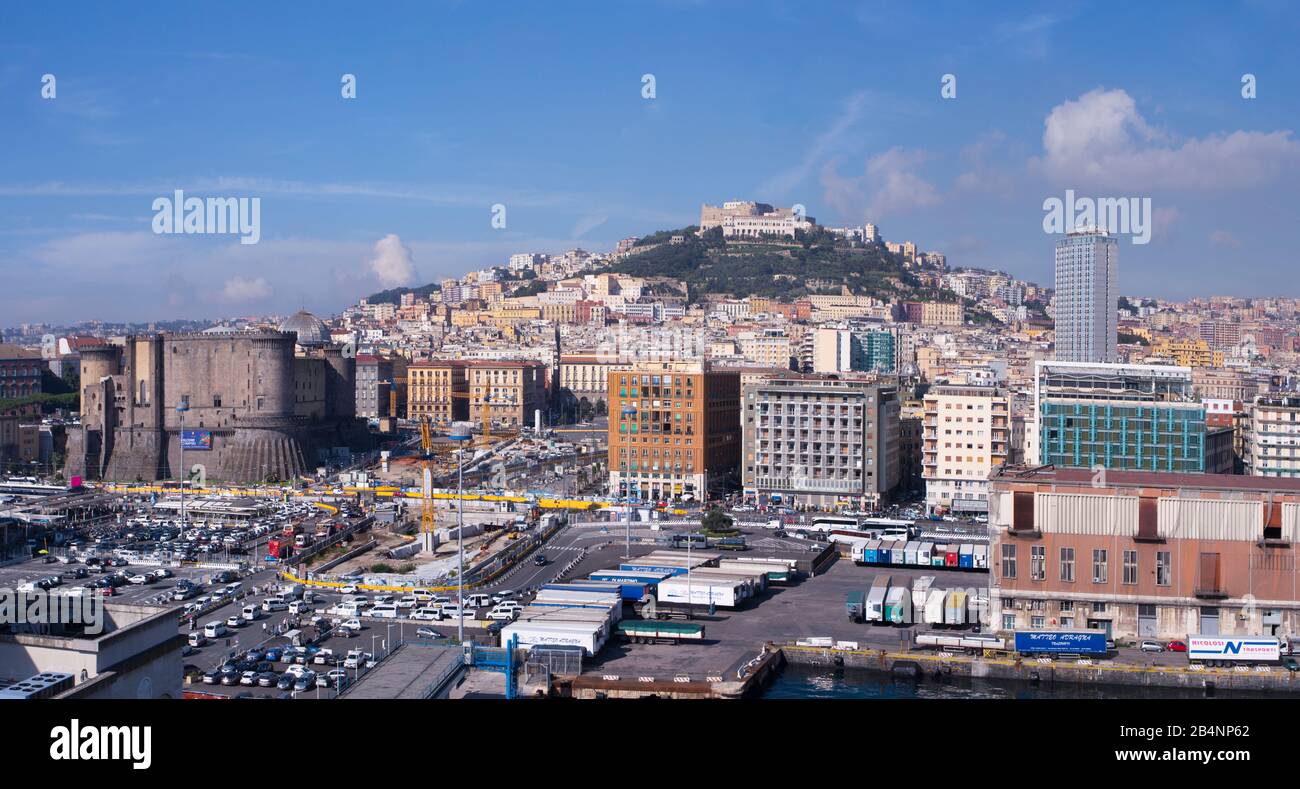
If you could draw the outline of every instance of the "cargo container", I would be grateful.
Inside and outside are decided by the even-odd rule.
[[[1276,637],[1266,636],[1213,636],[1196,634],[1187,636],[1188,661],[1216,665],[1260,663],[1274,663],[1280,660],[1282,652],[1282,641]]]
[[[926,624],[935,625],[945,625],[944,617],[945,613],[945,602],[949,591],[942,589],[932,589],[928,594],[925,604],[923,615],[923,620]]]
[[[617,622],[622,618],[623,602],[622,598],[606,599],[598,599],[576,595],[543,591],[536,596],[530,605],[538,606],[561,607],[574,606],[590,608],[597,610],[609,612],[611,621]]]
[[[626,562],[619,565],[618,569],[624,571],[656,573],[668,576],[684,575],[689,568],[685,562],[678,564],[669,564],[662,562]]]
[[[924,610],[929,594],[931,588],[935,580],[935,576],[922,576],[915,579],[912,584],[912,608],[915,617],[919,619]]]
[[[768,582],[767,573],[760,569],[751,568],[720,567],[706,567],[693,569],[689,575],[693,577],[720,578],[720,579],[733,578],[741,581],[746,584],[748,592],[751,596],[759,593],[767,588]]]
[[[608,611],[578,606],[542,606],[530,605],[520,609],[515,622],[573,622],[590,623],[600,625],[602,638],[607,640],[615,624]]]
[[[869,622],[879,622],[883,620],[886,597],[890,582],[890,575],[876,575],[867,593],[866,601],[865,620]]]
[[[970,624],[976,624],[987,625],[989,608],[987,593],[982,591],[978,591],[968,596],[967,605],[967,622]]]
[[[902,566],[906,564],[905,557],[905,549],[906,543],[902,541],[894,541],[891,545],[891,564],[898,566]]]
[[[931,566],[934,543],[922,541],[919,545],[917,555],[917,564],[920,566]]]
[[[706,606],[712,604],[719,607],[734,607],[745,599],[744,583],[736,580],[714,579],[707,580],[696,578],[675,577],[666,580],[659,585],[656,599],[666,603],[686,603]]]
[[[719,561],[719,569],[735,569],[739,570],[752,569],[764,573],[769,583],[786,583],[795,579],[795,572],[789,564],[776,560],[763,562],[741,559],[725,559]]]
[[[967,594],[963,591],[953,590],[948,593],[944,606],[944,623],[950,625],[966,625]]]
[[[994,649],[1002,650],[1006,648],[1006,640],[996,636],[984,634],[932,633],[917,634],[916,643],[917,647],[935,647],[943,649],[960,649],[971,650]]]
[[[918,554],[919,542],[915,541],[908,541],[904,547],[904,564],[911,566],[915,566],[918,562]]]
[[[988,569],[988,552],[989,546],[986,544],[980,543],[974,545],[973,565],[975,569]]]
[[[594,581],[606,581],[640,583],[652,587],[667,577],[668,573],[644,573],[615,570],[606,570],[590,573],[589,578]]]
[[[946,544],[937,544],[933,545],[931,556],[931,566],[940,567],[945,566],[948,547]]]
[[[1015,632],[1013,642],[1015,651],[1027,655],[1044,654],[1042,655],[1060,654],[1103,656],[1107,654],[1106,633],[1101,630],[1032,630]]]
[[[667,622],[636,620],[627,620],[618,624],[617,631],[620,635],[635,643],[652,643],[661,642],[678,643],[683,640],[701,641],[705,636],[705,628],[701,624],[682,622]]]
[[[852,545],[850,555],[853,562],[857,565],[861,565],[865,563],[864,557],[864,553],[867,543],[863,542],[859,542]]]
[[[906,584],[891,586],[886,596],[884,611],[884,621],[894,624],[904,624],[910,617],[910,590]]]
[[[620,593],[619,582],[589,580],[587,581],[577,581],[558,583],[549,583],[541,585],[543,590],[590,592],[605,592]]]
[[[973,544],[968,543],[959,545],[958,567],[968,569],[973,568]]]
[[[864,618],[866,598],[866,591],[859,590],[857,591],[849,591],[846,595],[846,613],[850,621],[855,622],[862,622]]]
[[[597,623],[571,622],[520,622],[516,621],[505,626],[500,631],[501,643],[508,644],[512,638],[518,637],[518,646],[527,649],[537,646],[580,646],[590,657],[595,655],[605,646],[605,639],[602,635],[602,626]]]
[[[946,548],[944,566],[949,567],[959,567],[960,545],[954,544],[949,544]]]

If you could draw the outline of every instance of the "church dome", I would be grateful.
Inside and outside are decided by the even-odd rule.
[[[294,333],[297,338],[296,343],[303,346],[320,345],[326,345],[330,343],[331,337],[330,333],[324,322],[309,312],[303,310],[296,313],[281,323],[278,327],[280,331]]]

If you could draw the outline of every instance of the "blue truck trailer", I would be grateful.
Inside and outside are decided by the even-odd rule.
[[[1033,631],[1015,631],[1013,644],[1016,651],[1026,655],[1073,655],[1104,656],[1108,653],[1106,632],[1099,630],[1031,630]]]

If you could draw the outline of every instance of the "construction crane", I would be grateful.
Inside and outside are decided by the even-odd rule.
[[[481,404],[482,440],[483,444],[489,442],[492,436],[491,429],[491,419],[490,406],[492,402],[492,398],[490,394],[485,394],[482,399]],[[452,392],[450,397],[461,399],[472,400],[474,396],[468,393],[462,393]],[[505,404],[513,405],[516,399],[512,396],[505,400]]]
[[[432,465],[433,447],[430,417],[423,415],[420,421],[420,432],[422,452],[421,463],[422,480],[421,493],[422,504],[421,511],[421,525],[420,530],[423,550],[432,551],[434,547],[435,520],[433,498],[433,476]]]

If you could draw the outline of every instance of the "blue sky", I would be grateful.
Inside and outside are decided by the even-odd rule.
[[[212,13],[183,12],[174,4],[7,6],[0,13],[0,315],[0,323],[233,316],[308,308],[326,315],[387,284],[425,282],[504,261],[511,252],[610,248],[619,238],[694,223],[700,203],[743,198],[806,208],[826,224],[878,223],[886,237],[948,253],[950,264],[989,267],[1050,284],[1053,238],[1042,231],[1043,201],[1072,187],[1080,196],[1153,198],[1152,243],[1120,245],[1120,282],[1123,293],[1178,298],[1200,295],[1299,295],[1293,238],[1300,166],[1299,12],[1285,3],[889,3],[681,2],[652,3],[229,4]],[[177,189],[199,197],[260,197],[261,242],[243,246],[232,236],[154,235],[152,201]],[[940,98],[941,76],[956,75],[957,98]],[[1256,75],[1258,98],[1240,97],[1244,73]],[[357,77],[356,100],[339,95],[345,72]],[[491,205],[506,205],[506,229],[491,227]],[[42,74],[56,77],[56,98],[41,98]],[[642,99],[642,74],[655,76],[656,98]]]

